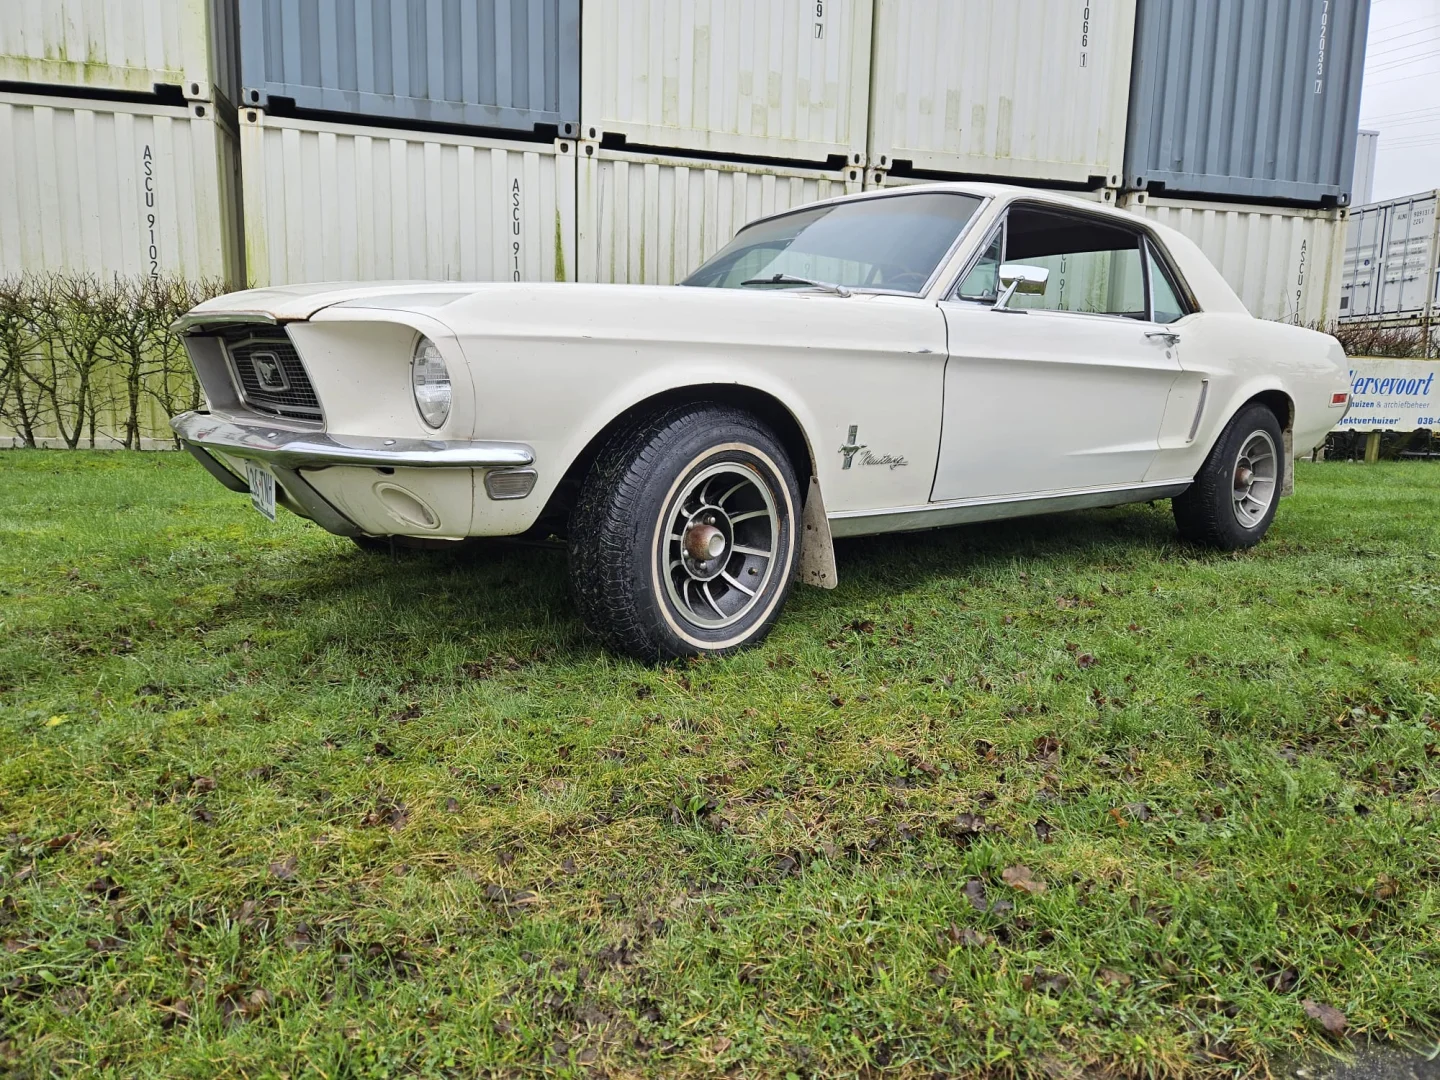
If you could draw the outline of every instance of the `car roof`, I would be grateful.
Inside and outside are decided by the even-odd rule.
[[[941,192],[964,194],[1010,202],[1023,199],[1050,203],[1065,207],[1095,212],[1115,217],[1132,225],[1137,221],[1136,216],[1103,203],[1058,191],[1008,184],[962,181],[936,182],[919,181],[848,194],[791,207],[747,222],[746,226],[826,205]]]

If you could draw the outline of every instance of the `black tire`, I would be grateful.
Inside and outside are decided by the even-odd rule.
[[[799,549],[800,489],[783,445],[765,425],[744,411],[713,402],[671,407],[619,430],[601,451],[583,483],[569,523],[569,561],[573,598],[584,621],[611,649],[647,662],[706,654],[722,655],[759,642],[769,631],[788,597]],[[721,533],[719,554],[698,560],[683,549]],[[759,556],[768,541],[769,559]]]
[[[1194,544],[1226,551],[1233,551],[1253,547],[1264,537],[1275,515],[1285,471],[1283,432],[1275,413],[1262,404],[1252,403],[1241,409],[1224,430],[1187,491],[1171,500],[1178,531],[1183,539]],[[1242,450],[1268,439],[1274,455],[1274,480],[1254,482],[1270,485],[1268,504],[1263,508],[1237,509]]]

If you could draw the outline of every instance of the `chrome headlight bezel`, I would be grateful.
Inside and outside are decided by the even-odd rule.
[[[451,413],[454,399],[452,382],[442,354],[433,341],[423,335],[418,339],[412,354],[410,375],[412,394],[422,422],[431,429],[438,429],[446,423]]]

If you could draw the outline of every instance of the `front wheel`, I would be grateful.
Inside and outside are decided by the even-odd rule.
[[[612,649],[647,661],[729,652],[759,642],[770,630],[788,595],[798,550],[799,486],[786,452],[769,428],[743,411],[716,403],[676,407],[643,419],[616,434],[591,467],[568,527],[572,592],[583,619]]]
[[[1173,512],[1181,538],[1196,544],[1228,551],[1252,547],[1264,537],[1275,515],[1284,476],[1283,435],[1278,419],[1270,409],[1256,402],[1243,408],[1224,430],[1189,489],[1172,500]]]

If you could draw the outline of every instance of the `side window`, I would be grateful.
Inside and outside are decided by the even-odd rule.
[[[1178,298],[1177,292],[1162,262],[1157,256],[1154,243],[1147,243],[1147,260],[1150,270],[1150,287],[1153,311],[1153,321],[1163,324],[1175,322],[1187,314],[1185,307]]]
[[[1146,320],[1148,314],[1141,234],[1096,218],[1054,210],[1019,206],[1010,210],[1005,261],[1041,267],[1050,271],[1044,294],[1017,294],[1010,302],[1010,307],[1110,315]]]
[[[994,303],[998,296],[998,272],[1002,261],[1004,232],[1003,228],[997,231],[992,241],[984,253],[959,285],[956,295],[959,299]]]

